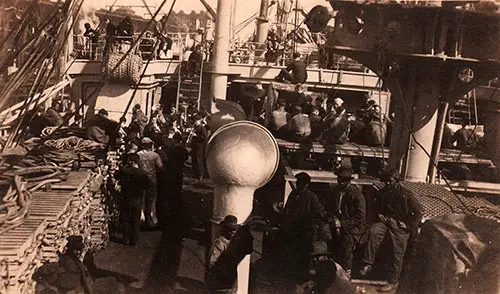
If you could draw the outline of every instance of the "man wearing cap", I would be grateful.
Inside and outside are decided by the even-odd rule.
[[[143,200],[143,195],[149,185],[149,178],[147,173],[139,167],[139,156],[134,153],[129,153],[127,156],[127,161],[126,165],[118,170],[116,174],[116,178],[121,186],[122,210],[124,226],[124,234],[123,241],[127,244],[132,245],[136,245],[139,240],[140,224],[141,212]]]
[[[329,218],[332,231],[335,232],[333,239],[333,244],[332,248],[337,248],[334,252],[336,259],[342,266],[346,270],[350,272],[352,265],[353,255],[356,245],[366,230],[366,201],[362,193],[356,186],[351,184],[352,176],[352,170],[350,166],[342,166],[336,173],[338,183],[333,192],[333,197],[326,198],[326,208]]]
[[[411,192],[403,187],[399,182],[399,174],[396,170],[391,169],[382,171],[381,181],[386,184],[376,197],[375,201],[378,212],[378,220],[370,227],[367,246],[363,258],[364,267],[361,269],[360,274],[365,277],[371,270],[381,243],[385,237],[389,238],[391,244],[390,248],[384,248],[384,250],[392,250],[393,259],[391,267],[391,272],[388,279],[388,284],[380,288],[379,291],[384,292],[390,292],[397,288],[402,268],[406,247],[410,238],[414,238],[418,232],[418,227],[422,218],[422,208]]]
[[[153,142],[150,138],[146,137],[142,139],[142,149],[137,153],[140,159],[139,163],[139,167],[147,173],[149,180],[148,187],[146,191],[145,202],[145,207],[144,211],[146,220],[148,226],[152,227],[156,226],[157,222],[156,213],[156,202],[158,190],[157,188],[158,184],[158,175],[163,168],[163,164],[161,159],[159,155],[153,149]]]
[[[232,238],[235,234],[239,227],[237,217],[233,215],[227,215],[224,219],[220,224],[221,228],[221,235],[215,239],[211,248],[209,252],[207,273],[205,279],[205,281],[208,285],[211,291],[212,290],[220,289],[220,285],[218,285],[217,280],[217,276],[224,276],[224,273],[220,271],[224,271],[224,265],[218,264],[218,262],[221,256],[228,248],[230,244]]]
[[[305,63],[301,59],[301,54],[297,52],[293,53],[294,60],[289,64],[288,64],[286,68],[281,70],[279,74],[275,79],[281,82],[289,82],[293,84],[302,84],[306,82],[307,78],[307,67]]]
[[[309,189],[309,185],[311,181],[310,175],[304,172],[296,174],[296,188],[290,194],[284,208],[284,215],[282,223],[282,233],[284,238],[283,242],[288,245],[290,252],[295,252],[292,262],[294,262],[293,266],[301,267],[305,267],[308,263],[312,239],[312,235],[313,221],[324,218],[326,213],[316,194]]]

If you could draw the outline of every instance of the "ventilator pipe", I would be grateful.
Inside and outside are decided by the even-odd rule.
[[[269,131],[259,124],[248,121],[236,121],[220,127],[212,136],[207,145],[207,166],[209,174],[214,184],[214,196],[212,237],[213,241],[219,234],[218,224],[228,215],[236,216],[239,224],[246,222],[253,208],[253,196],[256,189],[262,187],[272,178],[278,167],[279,159],[279,151],[277,142]],[[250,259],[248,254],[238,265],[237,294],[248,294],[248,289],[250,269]]]
[[[212,136],[207,145],[207,168],[214,185],[214,209],[213,220],[218,223],[223,220],[226,215],[231,214],[237,217],[240,222],[244,222],[252,212],[253,194],[256,189],[265,185],[273,176],[277,169],[279,160],[279,151],[277,143],[269,131],[259,124],[248,121],[238,121],[221,126]]]

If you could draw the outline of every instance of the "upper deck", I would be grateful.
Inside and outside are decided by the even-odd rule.
[[[365,91],[376,90],[380,88],[378,75],[368,70],[360,72],[339,69],[337,70],[331,70],[315,68],[308,68],[308,78],[305,84],[308,88],[330,88],[335,87],[336,89],[356,91]],[[259,64],[246,64],[230,63],[228,75],[231,82],[254,83],[260,82],[263,84],[268,84],[272,82],[283,66]],[[142,80],[140,86],[156,83],[167,82],[176,79],[181,61],[170,59],[168,60],[154,60],[149,63]],[[73,78],[98,78],[101,76],[102,62],[93,60],[77,59],[71,63],[68,72]],[[211,74],[212,62],[205,62],[204,67],[204,74]]]
[[[332,69],[325,69],[318,66],[318,53],[316,45],[303,45],[300,50],[308,67],[308,78],[305,84],[310,88],[333,88],[344,90],[361,91],[365,92],[380,89],[379,77],[363,65],[347,58],[338,56]],[[190,53],[187,49],[193,47],[186,40],[186,36],[170,34],[168,37],[172,40],[172,48],[165,53],[159,53],[156,37],[133,36],[135,46],[132,50],[132,54],[140,55],[143,59],[143,67],[151,59],[144,73],[140,86],[169,82],[177,77],[182,62],[187,60]],[[273,63],[265,61],[263,57],[259,57],[259,50],[255,49],[259,44],[249,42],[247,43],[239,43],[229,48],[229,68],[228,72],[229,82],[270,84],[289,61],[288,57],[285,53]],[[73,55],[75,59],[69,62],[68,74],[74,78],[91,80],[100,79],[102,66],[102,58],[106,40],[100,38],[98,44],[90,45],[88,39],[75,35],[73,42],[74,46]],[[203,73],[207,75],[206,81],[210,80],[209,76],[212,72],[211,54],[210,49],[204,48],[204,58]],[[127,49],[129,45],[125,45],[123,51]]]

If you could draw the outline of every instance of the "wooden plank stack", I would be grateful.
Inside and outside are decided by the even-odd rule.
[[[58,261],[58,254],[66,247],[66,237],[73,235],[82,235],[89,246],[100,249],[107,245],[107,225],[103,197],[100,190],[103,179],[101,175],[86,171],[70,172],[68,180],[52,186],[52,190],[44,191],[40,190],[33,193],[32,202],[27,219],[22,225],[3,234],[0,238],[0,294],[23,293],[33,293],[35,284],[32,278],[33,273],[45,262]]]

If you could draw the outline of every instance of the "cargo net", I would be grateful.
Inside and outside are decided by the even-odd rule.
[[[455,195],[441,186],[432,184],[409,182],[403,182],[403,186],[410,190],[417,199],[423,208],[423,215],[424,219],[428,219],[453,213],[458,213],[469,214],[471,212],[478,217],[490,219],[500,222],[500,209],[485,199],[476,197],[466,197],[459,195]],[[466,207],[460,202],[462,201],[467,207]]]
[[[140,82],[142,63],[142,59],[139,55],[131,54],[124,58],[125,54],[118,52],[113,52],[109,54],[109,56],[104,62],[102,68],[102,73],[105,79],[107,79],[110,81],[123,84],[132,84],[136,85]],[[120,64],[118,64],[123,57],[124,59]]]

